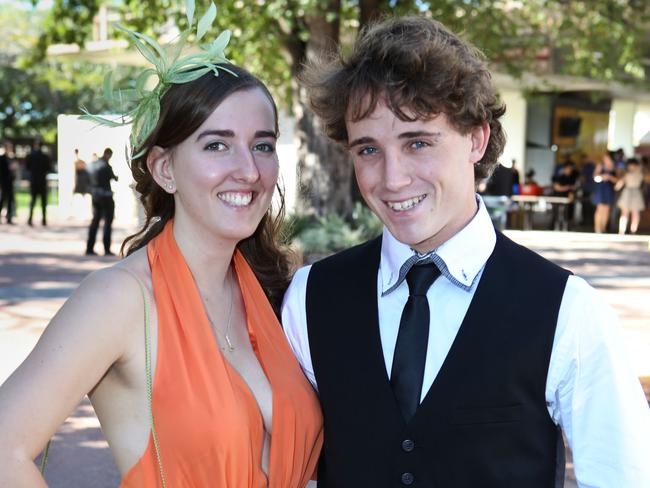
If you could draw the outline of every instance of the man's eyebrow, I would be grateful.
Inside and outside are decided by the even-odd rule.
[[[406,132],[399,134],[398,138],[403,139],[407,139],[426,136],[427,137],[439,137],[443,134],[440,132],[418,131],[409,131],[411,132]]]
[[[375,142],[375,139],[371,137],[363,137],[356,139],[348,143],[348,148],[351,148],[358,145],[373,143]]]
[[[398,139],[407,139],[419,137],[431,137],[438,138],[442,136],[442,132],[416,131],[408,131],[410,132],[405,132],[398,135]],[[377,141],[371,137],[362,137],[351,141],[348,145],[348,149],[358,145],[374,143]]]

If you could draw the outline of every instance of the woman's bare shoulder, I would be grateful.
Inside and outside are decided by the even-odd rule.
[[[145,249],[138,251],[109,267],[92,272],[84,279],[78,288],[69,299],[67,304],[96,316],[109,312],[114,317],[119,316],[124,319],[141,316],[143,305],[141,284],[150,294],[151,290],[151,278]],[[129,321],[122,319],[122,324]]]
[[[146,248],[141,248],[120,261],[113,266],[114,271],[123,274],[130,274],[132,279],[141,284],[144,285],[147,290],[151,291],[152,289],[151,271]]]

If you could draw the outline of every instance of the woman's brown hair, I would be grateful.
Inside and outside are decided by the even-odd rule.
[[[234,74],[220,69],[218,77],[211,72],[191,82],[171,86],[162,97],[160,117],[156,127],[140,148],[131,148],[138,157],[131,159],[131,170],[135,183],[135,190],[140,194],[139,199],[144,208],[145,220],[141,230],[125,239],[120,252],[127,255],[143,247],[161,232],[168,221],[175,216],[174,197],[162,189],[154,180],[147,166],[147,157],[152,147],[159,146],[165,149],[174,147],[192,135],[212,113],[229,95],[242,90],[260,89],[265,93],[273,107],[275,118],[275,132],[279,132],[277,109],[274,101],[266,86],[258,79],[241,67],[228,64],[223,67]],[[289,282],[289,262],[286,252],[281,249],[277,241],[284,216],[284,200],[282,192],[278,186],[280,206],[277,211],[267,211],[253,235],[239,242],[237,246],[250,265],[278,315],[282,299]]]
[[[308,89],[311,107],[322,119],[325,132],[331,139],[344,144],[348,142],[345,120],[347,115],[356,121],[371,115],[379,101],[384,101],[395,115],[402,120],[429,119],[443,112],[455,128],[465,135],[487,121],[492,131],[484,157],[475,166],[475,180],[480,181],[491,174],[505,145],[505,136],[499,119],[505,112],[505,107],[499,100],[482,54],[435,20],[412,16],[389,19],[371,26],[361,34],[349,56],[337,53],[324,60],[315,60],[307,64],[301,78]],[[404,113],[406,108],[412,115]]]

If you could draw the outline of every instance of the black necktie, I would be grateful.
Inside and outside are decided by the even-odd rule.
[[[409,287],[409,297],[402,313],[397,340],[394,353],[390,381],[398,404],[405,420],[409,421],[419,405],[422,387],[429,331],[429,307],[426,295],[428,289],[441,273],[434,264],[414,265],[405,277]]]

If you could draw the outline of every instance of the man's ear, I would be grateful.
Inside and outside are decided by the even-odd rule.
[[[159,146],[154,146],[149,152],[147,159],[147,167],[153,178],[162,189],[168,193],[173,194],[176,190],[176,186],[174,177],[170,151],[166,150]]]
[[[488,144],[490,136],[490,127],[488,122],[484,122],[483,124],[474,128],[470,133],[471,142],[472,144],[470,156],[470,160],[473,164],[477,163],[482,159]]]

